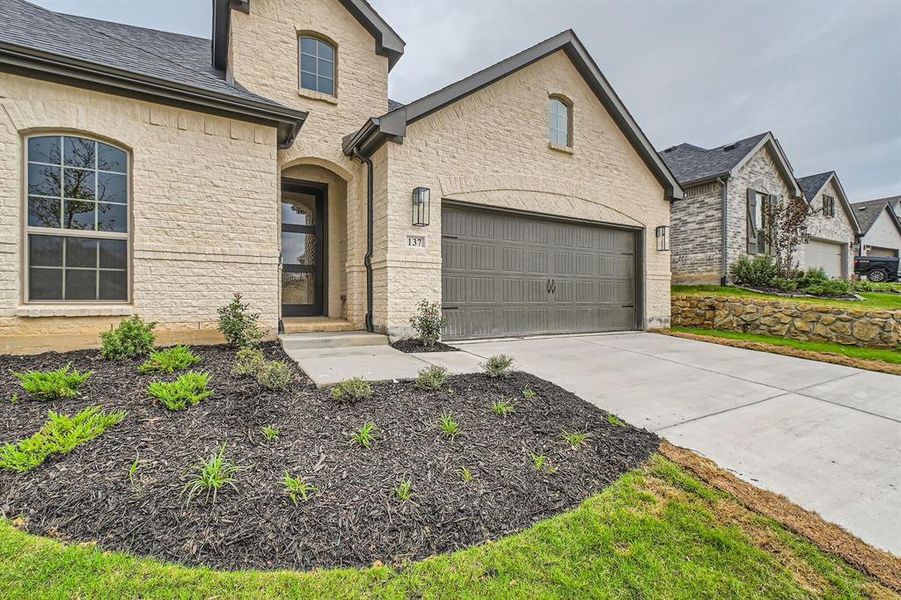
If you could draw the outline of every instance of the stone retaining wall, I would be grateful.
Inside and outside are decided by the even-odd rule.
[[[672,298],[672,322],[673,326],[698,327],[778,336],[806,341],[819,341],[869,347],[894,348],[901,346],[901,311],[890,311],[858,310],[808,304],[739,298],[681,295]]]

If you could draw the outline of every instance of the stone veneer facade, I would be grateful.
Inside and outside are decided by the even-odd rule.
[[[844,274],[848,277],[853,269],[853,260],[856,235],[856,227],[840,199],[840,192],[833,177],[828,182],[814,198],[808,200],[814,213],[808,220],[808,231],[813,239],[835,242],[843,244],[843,266]],[[835,199],[835,214],[832,218],[823,214],[823,195],[828,195]],[[805,246],[801,245],[796,255],[800,268],[806,268],[810,266],[805,255]]]
[[[800,303],[760,300],[744,298],[712,297],[693,295],[675,295],[672,300],[672,322],[674,326],[697,327],[779,336],[798,340],[830,342],[848,345],[894,349],[901,346],[901,311],[868,311]]]
[[[722,210],[722,183],[714,181],[684,189],[687,197],[673,203],[672,260],[672,283],[719,284],[723,275]],[[775,195],[787,199],[793,195],[793,187],[778,165],[775,152],[771,142],[760,147],[734,176],[726,179],[726,230],[725,261],[727,281],[731,281],[731,267],[741,255],[748,254],[747,233],[747,190],[752,189],[764,194]]]
[[[129,313],[159,321],[160,342],[216,342],[216,308],[226,303],[233,292],[240,292],[262,316],[262,323],[274,337],[280,313],[280,181],[284,176],[328,185],[328,285],[324,301],[327,316],[344,318],[362,329],[365,314],[366,166],[342,154],[342,138],[356,131],[369,118],[387,113],[388,58],[376,54],[373,36],[335,0],[261,0],[251,3],[250,14],[232,10],[227,76],[249,90],[310,114],[292,147],[277,151],[275,129],[117,96],[5,74],[0,75],[0,211],[0,353],[96,346],[99,333]],[[670,254],[656,251],[653,227],[670,224],[670,207],[661,186],[562,50],[546,57],[412,124],[402,144],[389,142],[373,154],[374,191],[373,319],[376,330],[398,337],[409,332],[408,320],[419,299],[441,299],[441,204],[444,198],[633,227],[644,232],[643,312],[648,326],[669,325]],[[23,296],[23,147],[26,134],[39,131],[95,137],[131,151],[131,302],[116,305],[27,304]],[[330,97],[298,89],[298,36],[308,33],[328,40],[337,47],[336,96]],[[573,151],[549,148],[547,126],[548,94],[561,93],[574,102]],[[414,229],[410,224],[410,194],[417,185],[432,189],[431,227]],[[406,248],[407,233],[427,236],[425,250]]]

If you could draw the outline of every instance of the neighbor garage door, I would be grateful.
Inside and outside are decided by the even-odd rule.
[[[842,244],[818,240],[811,240],[806,246],[805,251],[807,267],[822,267],[828,276],[838,278],[844,276],[842,267],[843,263],[843,251],[844,247]]]
[[[630,230],[554,220],[514,213],[446,206],[442,210],[443,308],[448,322],[444,337],[451,339],[537,334],[632,330],[637,328],[636,295],[636,233]]]

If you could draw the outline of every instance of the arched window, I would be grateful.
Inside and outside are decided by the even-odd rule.
[[[572,147],[572,105],[568,100],[560,96],[551,96],[549,99],[549,137],[551,145],[562,147]]]
[[[128,246],[129,160],[126,151],[92,139],[62,135],[41,135],[27,138],[26,147],[27,221],[26,225],[27,301],[116,301],[128,301]]]
[[[336,53],[333,45],[319,38],[302,35],[299,39],[300,51],[300,88],[334,96],[335,94],[335,63]]]

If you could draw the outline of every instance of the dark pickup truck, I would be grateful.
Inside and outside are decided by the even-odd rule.
[[[899,257],[875,256],[856,256],[854,260],[854,272],[861,277],[866,277],[869,281],[878,282],[895,281],[899,279]]]

